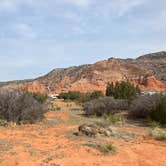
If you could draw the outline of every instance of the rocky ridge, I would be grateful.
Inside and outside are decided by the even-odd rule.
[[[39,91],[43,93],[57,93],[71,91],[78,91],[85,92],[89,91],[100,90],[104,92],[108,83],[119,81],[128,81],[134,84],[139,86],[143,91],[166,91],[166,52],[162,52],[154,53],[142,56],[136,59],[123,59],[109,58],[108,60],[100,61],[94,64],[91,64],[71,67],[67,68],[55,69],[46,75],[32,80],[20,82],[13,82],[7,83],[0,85],[3,87],[7,87],[18,88],[22,90],[27,91],[26,90],[35,92]]]

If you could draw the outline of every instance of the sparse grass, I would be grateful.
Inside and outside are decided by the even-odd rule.
[[[112,153],[113,155],[116,151],[116,150],[115,146],[111,143],[109,143],[102,145],[98,145],[98,147],[99,151],[105,154]]]
[[[66,107],[72,107],[72,104],[68,103],[67,103]]]
[[[125,124],[125,118],[121,115],[116,114],[112,115],[109,115],[105,114],[104,113],[103,118],[109,122],[111,126],[113,123],[113,125],[117,124],[121,124],[121,125]]]
[[[58,164],[52,163],[49,165],[54,166],[61,166]]]
[[[57,106],[56,109],[58,111],[62,110],[61,109],[61,107]]]
[[[6,120],[0,119],[0,126],[6,127],[7,125],[8,127],[8,122]]]
[[[13,146],[10,141],[6,140],[0,140],[0,153],[3,153],[8,151],[12,149],[13,147]]]
[[[106,127],[110,126],[110,123],[107,121],[95,121],[94,123],[98,126],[105,128]]]
[[[58,106],[52,103],[51,103],[49,107],[49,110],[52,111],[60,111],[61,109],[62,108]]]
[[[56,118],[47,118],[47,119],[46,123],[43,123],[44,126],[52,126],[60,124],[64,121]]]
[[[150,133],[150,137],[151,136],[156,139],[158,140],[165,141],[166,141],[166,129],[162,129],[157,127],[153,129],[152,129]]]
[[[5,160],[1,158],[0,158],[0,164]]]
[[[53,157],[49,157],[43,160],[44,163],[48,163],[52,161],[53,159]]]
[[[114,143],[108,142],[110,143],[100,144],[84,144],[87,146],[94,148],[98,150],[105,155],[111,153],[111,154],[115,154],[116,152],[116,147],[112,144]]]
[[[159,128],[160,127],[160,123],[150,119],[146,120],[149,121],[147,123],[149,124],[147,125],[153,129],[158,127]]]

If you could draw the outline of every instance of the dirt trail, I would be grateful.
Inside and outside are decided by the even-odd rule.
[[[75,120],[77,122],[77,116],[71,116],[71,112],[64,111],[54,112],[50,112],[46,114],[47,120],[40,124],[30,125],[25,125],[13,127],[0,127],[0,165],[3,166],[166,166],[166,142],[161,142],[157,141],[147,138],[140,138],[133,141],[126,141],[119,139],[111,138],[107,138],[107,141],[113,142],[117,148],[117,153],[113,155],[113,154],[104,155],[96,149],[83,145],[86,143],[94,143],[96,139],[83,137],[79,138],[70,134],[79,126],[72,122]],[[73,111],[72,115],[78,114]],[[131,132],[133,130],[131,127]],[[130,130],[128,127],[127,130]]]

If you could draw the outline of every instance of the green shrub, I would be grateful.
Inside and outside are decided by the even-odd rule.
[[[61,93],[59,96],[60,99],[69,100],[76,100],[80,98],[81,93],[78,91],[70,91],[67,93]]]
[[[0,90],[0,119],[6,120],[8,122],[13,122],[17,124],[26,123],[34,123],[44,118],[44,114],[46,111],[46,107],[35,99],[33,96],[23,92],[15,91]]]
[[[107,86],[106,92],[106,96],[113,96],[114,92],[114,86],[113,82]]]
[[[116,99],[130,99],[137,96],[137,94],[140,94],[140,90],[138,86],[135,86],[129,82],[125,82],[124,81],[120,82],[116,82],[115,85],[112,83],[111,84],[107,86],[106,92],[106,96],[111,96],[115,98]]]
[[[96,91],[84,93],[82,93],[78,91],[70,91],[67,93],[61,93],[59,96],[60,99],[68,100],[72,100],[77,101],[81,103],[83,103],[91,100],[96,99],[103,96],[103,93],[100,91]]]
[[[158,104],[156,106],[152,111],[150,115],[151,118],[156,121],[160,122],[162,124],[166,124],[166,96],[161,96],[160,100]]]
[[[99,97],[103,97],[104,95],[102,91],[95,91],[90,94],[90,99],[93,100],[94,99],[98,99]]]

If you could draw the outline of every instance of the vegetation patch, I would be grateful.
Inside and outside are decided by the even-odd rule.
[[[60,111],[62,108],[58,106],[53,103],[49,103],[48,110],[51,111]]]
[[[109,153],[114,154],[117,152],[117,148],[112,144],[114,143],[108,142],[110,143],[100,144],[85,144],[86,146],[94,148],[98,150],[105,155],[107,154],[111,154]]]
[[[103,97],[98,99],[97,99],[87,102],[83,104],[83,109],[86,115],[89,116],[94,115],[98,116],[109,115],[121,112],[128,109],[128,102],[127,100],[119,99],[115,99],[112,97]]]
[[[125,119],[123,115],[118,114],[110,115],[104,114],[103,117],[110,125],[117,125],[115,124],[124,125],[125,123]]]
[[[4,126],[4,127],[8,126],[8,122],[6,120],[0,119],[0,126]]]
[[[28,94],[24,92],[17,91],[13,91],[3,90],[1,88],[0,93],[0,119],[3,119],[4,121],[11,122],[18,124],[24,124],[29,123],[31,124],[39,121],[43,119],[44,118],[44,114],[47,110],[46,105],[42,104],[31,95]]]
[[[70,91],[67,93],[60,93],[59,98],[61,99],[68,100],[72,100],[76,101],[80,103],[83,103],[91,100],[96,99],[100,97],[103,97],[104,96],[102,92],[103,91],[96,91],[84,93],[82,93],[78,91]]]
[[[12,149],[13,147],[10,141],[6,140],[0,140],[0,153],[3,153]]]
[[[151,136],[156,139],[159,140],[166,141],[166,129],[164,129],[156,127],[157,128],[152,129],[150,133],[150,137]]]
[[[146,95],[137,97],[135,100],[133,100],[130,106],[130,116],[134,118],[143,118],[148,119],[148,118],[154,121],[161,123],[161,124],[165,124],[166,122],[166,96],[158,94],[154,95]]]
[[[115,84],[111,83],[111,84],[107,86],[106,93],[107,96],[111,96],[115,98],[116,99],[130,99],[137,96],[139,94],[140,94],[141,91],[139,87],[134,85],[129,82],[121,81],[123,82],[116,82]]]
[[[25,92],[29,95],[34,97],[33,98],[37,100],[38,102],[43,104],[44,103],[45,103],[48,98],[48,95],[47,94],[43,94],[39,92],[33,93],[35,92]]]

